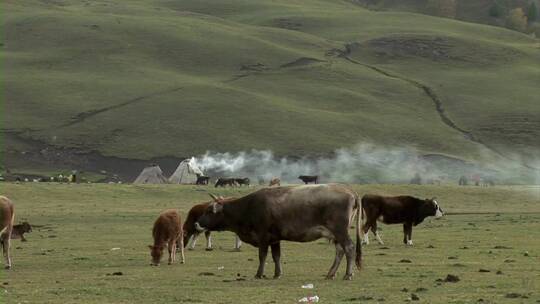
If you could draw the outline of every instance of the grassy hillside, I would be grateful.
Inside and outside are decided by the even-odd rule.
[[[151,267],[147,245],[152,242],[151,225],[160,211],[167,208],[178,208],[184,217],[193,203],[208,200],[208,196],[202,188],[171,186],[8,184],[2,182],[0,190],[14,200],[18,220],[25,219],[36,226],[33,232],[26,235],[28,242],[12,241],[13,270],[0,272],[0,303],[156,303],[295,303],[304,296],[317,294],[323,303],[404,303],[414,292],[420,299],[419,303],[534,303],[540,300],[539,288],[540,216],[538,187],[481,187],[395,186],[384,185],[354,186],[361,193],[409,194],[424,197],[437,196],[442,208],[449,213],[466,213],[446,216],[439,220],[428,219],[413,230],[414,247],[402,245],[402,227],[398,225],[379,225],[385,245],[372,244],[363,247],[364,266],[361,272],[356,271],[353,281],[341,281],[345,265],[338,270],[338,279],[331,281],[323,279],[335,254],[334,246],[324,240],[308,243],[282,242],[283,277],[278,280],[253,280],[258,261],[256,248],[245,244],[240,253],[233,250],[233,233],[213,233],[215,250],[210,252],[204,251],[204,239],[200,239],[195,250],[186,252],[186,264],[169,266],[164,263],[159,267]],[[219,190],[220,195],[241,195],[254,189]],[[436,282],[450,274],[457,275],[461,281],[455,283]],[[273,265],[269,256],[265,275],[272,277]],[[300,287],[308,283],[314,284],[314,289],[307,290]],[[483,212],[487,214],[466,214],[470,212]],[[110,275],[117,271],[123,275]]]
[[[3,11],[1,60],[3,64],[3,130],[17,136],[19,140],[34,139],[56,147],[71,147],[84,152],[93,150],[108,156],[145,159],[162,156],[180,157],[200,154],[206,151],[237,151],[249,149],[270,149],[281,155],[318,155],[365,141],[383,145],[412,145],[424,152],[441,153],[469,159],[518,153],[532,159],[539,148],[540,108],[536,96],[540,96],[540,45],[538,41],[518,33],[498,28],[409,13],[369,11],[346,1],[128,1],[4,1]],[[11,142],[2,151],[12,150],[6,161],[20,157],[19,143]]]

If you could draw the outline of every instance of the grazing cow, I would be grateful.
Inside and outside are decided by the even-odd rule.
[[[271,187],[277,185],[275,186],[280,186],[280,179],[276,177],[275,177],[271,179],[269,183],[270,188]]]
[[[302,175],[298,177],[301,180],[306,184],[312,183],[317,184],[318,182],[318,176],[314,175],[315,176]]]
[[[215,184],[215,186],[216,188],[222,186],[220,187],[224,187],[228,185],[232,187],[236,185],[236,180],[233,178],[218,178]]]
[[[243,185],[250,186],[250,179],[246,177],[247,178],[236,178],[234,179],[237,185],[241,186]]]
[[[439,219],[443,214],[442,210],[435,199],[420,199],[410,196],[405,196],[387,197],[376,195],[368,195],[362,197],[363,216],[365,214],[366,219],[363,226],[364,239],[364,243],[369,245],[369,238],[368,234],[370,229],[380,244],[384,244],[378,233],[377,228],[377,220],[387,224],[396,224],[403,223],[404,238],[403,241],[406,245],[412,245],[412,227],[418,225],[428,216],[434,216]]]
[[[169,254],[168,265],[172,264],[176,259],[176,253],[177,241],[180,240],[181,263],[185,263],[183,239],[182,237],[183,233],[180,216],[177,210],[171,209],[162,212],[154,223],[153,230],[154,245],[148,245],[151,251],[152,261],[151,265],[159,266],[163,252],[164,247],[167,246]]]
[[[344,255],[347,260],[347,267],[344,279],[352,279],[354,260],[359,270],[361,266],[360,218],[360,209],[358,195],[350,189],[342,185],[310,185],[308,186],[264,188],[240,198],[224,201],[214,197],[215,202],[211,203],[195,225],[199,231],[209,230],[214,231],[228,230],[236,233],[242,241],[259,248],[259,266],[255,278],[262,278],[264,273],[265,261],[270,246],[275,267],[274,278],[279,278],[282,273],[280,260],[281,252],[280,241],[310,242],[323,237],[334,241],[336,252],[335,260],[327,275],[327,279],[333,279]],[[348,232],[348,228],[355,212],[357,217],[356,230],[356,250]]]
[[[209,183],[210,177],[207,176],[197,175],[196,185],[208,185]]]
[[[5,258],[5,269],[11,269],[12,266],[10,252],[10,242],[15,214],[14,206],[12,202],[8,198],[4,196],[0,196],[0,246],[3,250],[3,254]]]
[[[190,210],[184,223],[183,228],[183,241],[184,247],[188,247],[188,249],[193,250],[200,233],[196,228],[195,224],[205,211],[212,202],[206,202],[200,204],[194,205]],[[206,248],[205,250],[209,251],[213,250],[212,246],[211,231],[205,231],[206,243]],[[242,244],[237,235],[235,241],[235,249],[239,250]]]
[[[11,237],[11,239],[21,239],[22,242],[26,242],[28,240],[24,237],[24,233],[28,233],[32,232],[32,228],[30,224],[26,221],[19,224],[13,226]]]

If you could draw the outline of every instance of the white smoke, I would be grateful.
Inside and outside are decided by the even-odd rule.
[[[275,156],[272,151],[253,150],[249,152],[228,153],[216,153],[208,152],[194,159],[196,165],[204,171],[216,176],[243,177],[249,177],[255,181],[262,180],[266,182],[273,177],[279,177],[283,182],[298,183],[298,175],[318,175],[321,182],[370,183],[407,183],[416,175],[420,176],[424,182],[431,181],[443,181],[453,177],[447,171],[440,169],[413,148],[389,148],[363,143],[350,148],[342,148],[335,151],[331,157],[313,159],[304,157],[299,159]]]

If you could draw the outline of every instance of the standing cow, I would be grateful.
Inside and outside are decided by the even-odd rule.
[[[280,241],[311,242],[323,237],[334,241],[336,251],[335,260],[327,275],[327,279],[333,279],[344,255],[347,260],[347,267],[344,279],[351,280],[353,273],[353,262],[360,270],[361,264],[360,218],[361,211],[357,194],[347,187],[340,185],[311,185],[307,186],[264,188],[238,199],[229,200],[225,203],[217,197],[208,207],[195,225],[199,231],[221,231],[226,230],[234,232],[245,242],[259,248],[259,265],[255,278],[262,278],[264,273],[265,261],[270,246],[275,267],[274,278],[279,278],[282,274],[280,259],[281,253]],[[357,217],[356,230],[356,250],[348,232],[348,228],[356,212]]]
[[[250,179],[246,177],[247,178],[236,178],[234,179],[236,184],[239,186],[244,186],[242,185],[250,186]]]
[[[205,211],[212,202],[207,202],[195,205],[190,209],[190,210],[184,223],[183,228],[183,241],[184,247],[189,246],[187,247],[191,250],[195,248],[196,241],[200,234],[200,232],[196,230],[195,224]],[[209,251],[213,250],[212,245],[211,231],[205,231],[206,243],[206,250]],[[235,249],[238,250],[240,249],[242,243],[237,235],[235,238]],[[220,197],[219,199],[224,200]]]
[[[183,234],[180,216],[177,210],[169,209],[161,213],[154,224],[152,233],[154,240],[154,244],[149,246],[152,258],[152,265],[159,266],[165,245],[167,246],[169,255],[168,264],[172,264],[176,259],[176,253],[177,241],[180,241],[181,263],[185,263],[183,239],[182,236]]]
[[[311,176],[307,175],[302,175],[298,177],[301,180],[306,184],[312,183],[314,184],[318,184],[318,176],[316,175]]]
[[[412,238],[412,227],[418,225],[428,216],[434,216],[439,219],[443,214],[442,210],[435,199],[420,199],[410,196],[403,196],[387,197],[376,195],[367,194],[362,197],[362,203],[363,213],[366,219],[363,226],[364,240],[364,244],[369,244],[369,231],[370,229],[380,244],[384,244],[378,233],[377,228],[377,220],[387,224],[398,224],[403,223],[403,228],[404,234],[403,243],[407,245],[413,245]]]
[[[3,254],[5,258],[5,269],[11,269],[12,265],[10,253],[10,242],[12,231],[15,215],[14,205],[8,198],[4,196],[0,196],[0,246],[3,250]]]
[[[223,187],[227,186],[227,185],[232,187],[237,185],[236,180],[233,178],[218,178],[215,184],[215,187]]]

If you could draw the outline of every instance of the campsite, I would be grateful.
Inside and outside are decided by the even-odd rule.
[[[534,303],[540,300],[538,274],[540,270],[540,211],[538,205],[540,188],[523,186],[472,187],[416,185],[358,185],[353,188],[360,193],[402,194],[409,193],[422,197],[435,195],[448,215],[439,220],[428,220],[414,229],[415,246],[402,245],[401,225],[380,225],[386,245],[371,244],[364,247],[364,269],[356,271],[352,281],[325,280],[324,276],[334,253],[334,246],[323,239],[309,243],[283,242],[284,276],[278,280],[252,278],[257,264],[256,248],[245,244],[240,251],[233,250],[234,236],[231,232],[213,233],[214,251],[204,251],[204,238],[200,238],[195,250],[186,250],[186,263],[151,267],[147,246],[152,242],[151,225],[159,212],[170,207],[179,208],[183,217],[192,204],[209,200],[207,187],[183,185],[71,184],[2,184],[2,192],[13,198],[19,210],[18,217],[40,226],[28,235],[28,242],[12,241],[14,269],[0,278],[0,291],[7,302],[36,303],[153,303],[158,296],[162,302],[201,303],[294,303],[307,295],[319,295],[321,303],[404,303],[414,292],[422,303]],[[245,188],[220,188],[216,195],[238,196],[254,190]],[[458,276],[459,282],[444,282],[448,274]],[[301,285],[314,284],[314,289],[302,289]],[[343,264],[337,275],[344,272]]]

